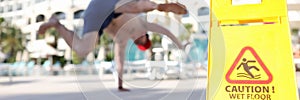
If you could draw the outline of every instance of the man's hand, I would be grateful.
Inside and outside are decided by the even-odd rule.
[[[42,24],[39,28],[38,32],[39,34],[43,34],[47,31],[46,30],[52,27],[56,27],[60,25],[59,20],[58,20],[56,15],[52,15],[48,22]]]

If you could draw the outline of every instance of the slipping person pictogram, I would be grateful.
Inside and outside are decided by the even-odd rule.
[[[244,69],[247,73],[247,74],[251,76],[251,78],[255,78],[255,76],[249,71],[254,68],[255,70],[259,71],[259,69],[255,66],[249,66],[248,64],[249,62],[253,63],[257,62],[253,60],[248,60],[245,58],[243,58],[243,62],[237,67],[237,71],[242,65]]]

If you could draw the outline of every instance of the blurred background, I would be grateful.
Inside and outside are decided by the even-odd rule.
[[[85,58],[81,58],[76,55],[57,32],[53,29],[49,29],[45,34],[38,34],[37,31],[41,24],[48,21],[52,14],[57,15],[62,23],[69,29],[74,31],[79,37],[82,33],[83,17],[84,11],[91,0],[0,0],[0,81],[5,85],[7,81],[14,82],[13,78],[17,80],[27,79],[33,76],[52,76],[57,77],[61,76],[90,75],[95,75],[104,76],[113,73],[115,67],[113,49],[113,40],[106,34],[101,36],[94,50]],[[163,26],[168,29],[186,46],[183,58],[182,53],[168,37],[157,33],[148,33],[153,44],[152,48],[144,52],[138,50],[131,39],[124,50],[126,50],[125,72],[127,73],[128,79],[138,79],[139,76],[152,80],[175,77],[176,79],[187,78],[197,78],[202,77],[206,83],[207,65],[207,49],[209,29],[209,9],[209,0],[151,0],[158,3],[179,2],[185,5],[190,13],[183,15],[178,15],[171,13],[167,13],[156,11],[149,12],[143,15],[146,20]],[[295,67],[298,72],[300,68],[300,0],[287,0],[288,12],[289,22],[290,20],[291,43],[293,47],[293,51]],[[205,83],[202,88],[205,88]]]
[[[113,60],[113,40],[106,34],[100,37],[99,41],[95,48],[94,52],[91,52],[87,58],[81,58],[77,57],[76,53],[71,50],[59,34],[53,29],[48,30],[45,34],[38,34],[37,31],[40,25],[45,22],[54,14],[58,16],[61,23],[65,25],[68,29],[73,30],[80,36],[82,32],[83,19],[83,14],[90,0],[20,0],[1,0],[0,6],[1,28],[0,39],[1,43],[0,48],[1,75],[8,75],[8,73],[4,71],[10,65],[14,76],[25,75],[49,74],[53,75],[62,74],[69,69],[65,66],[72,65],[79,65],[110,62]],[[194,5],[192,6],[188,6],[189,13],[185,15],[176,15],[172,13],[166,13],[157,11],[153,11],[143,15],[150,22],[157,23],[169,29],[182,43],[182,44],[187,46],[186,53],[189,55],[188,62],[198,63],[198,67],[202,66],[201,64],[206,62],[207,54],[207,34],[209,26],[209,9],[208,5],[205,1],[197,0],[186,2],[181,2],[186,5]],[[150,61],[156,60],[173,61],[178,60],[175,54],[178,50],[171,40],[164,36],[157,33],[149,33],[154,46],[149,50],[145,52],[139,51],[131,41],[128,41],[128,45],[126,49],[127,53],[126,60],[129,61],[143,60],[144,59]],[[180,2],[182,1],[168,0],[154,0],[158,3],[173,2]]]

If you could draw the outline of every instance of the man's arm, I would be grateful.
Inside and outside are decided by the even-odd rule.
[[[114,60],[117,66],[118,78],[118,84],[119,88],[122,87],[122,83],[123,73],[124,67],[123,69],[124,65],[125,53],[126,44],[128,43],[122,42],[124,43],[115,42],[114,47]]]
[[[171,39],[171,40],[175,42],[175,43],[178,47],[178,48],[183,50],[184,48],[180,41],[168,30],[165,28],[159,25],[152,23],[150,23],[146,22],[145,25],[146,29],[150,31],[160,33],[165,35]],[[144,20],[143,22],[145,22]]]
[[[62,25],[60,25],[56,27],[57,30],[67,43],[80,57],[84,57],[88,55],[94,48],[98,37],[98,32],[94,31],[95,32],[91,32],[85,33],[80,39],[77,35],[76,36],[74,32],[67,29]]]

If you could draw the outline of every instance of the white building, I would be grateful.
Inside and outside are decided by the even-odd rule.
[[[21,28],[22,31],[30,36],[30,40],[36,40],[36,32],[41,22],[45,21],[50,18],[51,14],[55,14],[59,15],[62,20],[62,23],[66,24],[67,28],[74,29],[73,24],[75,20],[81,18],[82,13],[90,1],[91,0],[1,0],[0,7],[0,16],[5,18],[5,20],[10,22],[16,25]]]
[[[30,33],[30,40],[35,40],[36,36],[36,31],[41,22],[47,20],[52,14],[56,14],[60,15],[63,23],[70,29],[74,29],[74,22],[76,25],[76,19],[81,18],[82,13],[87,6],[90,0],[0,0],[0,16],[5,18],[8,21],[20,27],[24,33]],[[208,29],[209,17],[208,12],[209,14],[209,0],[188,0],[190,1],[182,0],[168,0],[169,2],[173,2],[177,1],[184,4],[188,8],[189,14],[183,16],[182,23],[191,23],[195,26],[195,30],[201,32],[201,28]],[[299,6],[300,0],[287,0],[289,8],[289,16],[291,23],[291,28],[299,28],[300,15],[299,14],[300,7]],[[162,3],[167,0],[154,0],[157,2]],[[158,13],[157,11],[153,13]]]
[[[37,30],[41,23],[48,20],[52,14],[57,14],[60,18],[62,23],[66,25],[67,28],[77,31],[76,33],[81,33],[79,27],[82,26],[82,15],[90,0],[0,0],[0,16],[5,18],[7,22],[8,21],[20,27],[24,34],[28,35],[27,37],[29,41],[35,41],[37,38]],[[169,13],[169,19],[163,16],[167,15],[161,12],[155,11],[148,13],[148,21],[158,23],[164,26],[177,36],[185,31],[181,23],[189,23],[193,24],[193,28],[196,34],[200,34],[204,32],[208,33],[209,29],[209,0],[153,0],[159,3],[165,3],[165,1],[174,2],[178,1],[186,6],[189,12],[189,14],[181,16],[176,15]],[[299,13],[300,9],[300,0],[288,0],[289,13],[289,17],[291,25],[291,28],[296,29],[300,29],[300,17]]]
[[[75,29],[75,31],[79,31],[81,30],[80,26],[82,26],[82,16],[84,11],[88,4],[89,4],[90,0],[0,0],[0,17],[3,17],[8,22],[19,27],[26,36],[27,41],[29,41],[29,43],[37,44],[39,43],[35,42],[37,39],[37,31],[39,27],[42,23],[46,21],[50,18],[52,14],[54,14],[58,15],[61,20],[61,24],[62,23],[68,28],[72,30]],[[50,41],[54,41],[52,37],[46,37],[45,41],[49,42]],[[62,41],[58,46],[62,45],[66,46]],[[69,47],[64,47],[64,49],[68,48]],[[38,55],[36,56],[40,56],[42,55]],[[29,51],[32,52],[34,51]],[[36,53],[31,53],[34,54]]]

